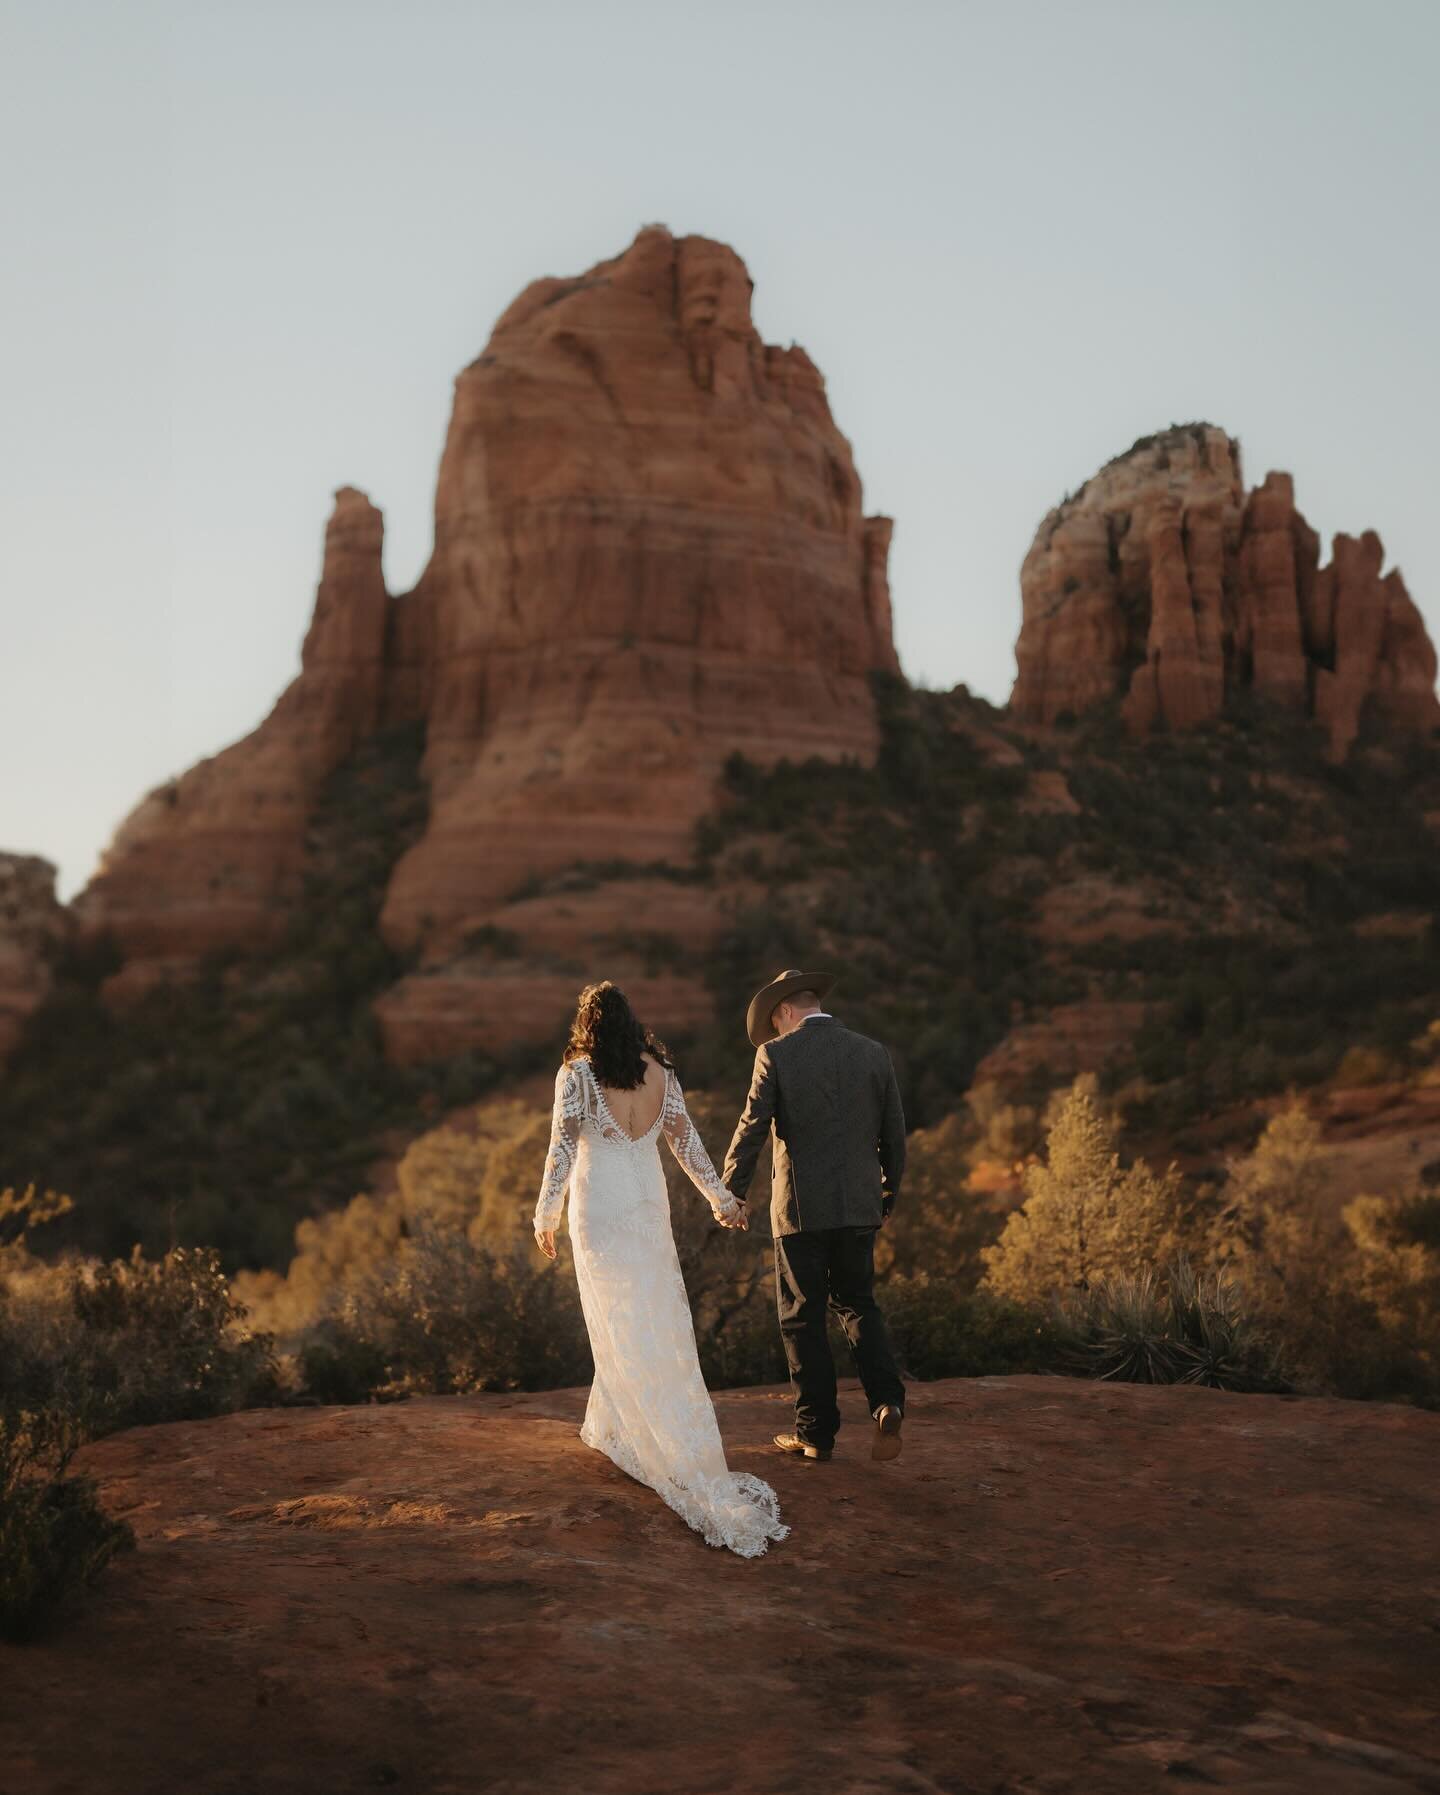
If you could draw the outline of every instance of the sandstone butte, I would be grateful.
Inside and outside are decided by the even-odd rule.
[[[85,931],[112,933],[127,960],[109,988],[118,1000],[221,945],[262,947],[280,932],[301,880],[307,822],[322,782],[366,737],[395,724],[424,721],[429,825],[393,869],[380,925],[391,946],[420,950],[423,967],[378,1006],[392,1052],[402,1058],[504,1039],[538,967],[467,969],[457,957],[468,933],[502,918],[507,899],[530,881],[583,862],[684,863],[727,756],[739,748],[755,759],[872,756],[878,735],[868,675],[897,668],[887,576],[890,519],[866,516],[849,444],[832,420],[821,375],[802,349],[766,346],[751,321],[751,278],[726,245],[653,227],[581,277],[533,282],[500,318],[484,351],[458,376],[435,497],[433,555],[412,592],[390,595],[382,573],[383,515],[362,491],[340,487],[326,531],[323,570],[298,676],[255,732],[148,795],[121,826],[75,910]],[[674,922],[665,915],[673,880],[648,893],[647,931],[694,941],[696,899],[677,897]],[[573,904],[581,951],[595,937],[581,901]]]
[[[1398,569],[1383,574],[1384,550],[1375,532],[1334,537],[1331,561],[1320,566],[1318,537],[1295,506],[1292,477],[1276,471],[1246,494],[1238,442],[1211,424],[1193,424],[1145,438],[1112,461],[1045,517],[1022,567],[1022,618],[1011,707],[1020,719],[1047,724],[1118,697],[1128,725],[1140,734],[1161,723],[1180,728],[1217,716],[1229,688],[1248,688],[1266,701],[1320,721],[1338,758],[1350,750],[1363,720],[1424,733],[1440,726],[1435,650]]]
[[[130,1430],[84,1447],[76,1462],[138,1536],[60,1631],[7,1654],[0,1717],[0,1787],[10,1795],[319,1795],[377,1787],[434,1795],[691,1795],[833,1791],[838,1795],[1106,1795],[1214,1787],[1256,1795],[1387,1795],[1440,1788],[1440,1592],[1433,1546],[1440,1533],[1440,1417],[1400,1406],[1012,1376],[914,1385],[901,1460],[876,1466],[865,1451],[863,1398],[847,1383],[837,1457],[825,1466],[782,1460],[765,1445],[789,1407],[780,1390],[722,1391],[716,1403],[731,1465],[774,1481],[792,1534],[752,1562],[706,1547],[660,1501],[577,1440],[585,1392],[423,1398],[379,1406],[268,1411]]]

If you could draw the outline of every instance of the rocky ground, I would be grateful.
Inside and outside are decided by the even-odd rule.
[[[1345,1795],[1440,1788],[1439,1417],[1393,1407],[1020,1377],[937,1383],[915,1389],[901,1461],[871,1464],[858,1394],[845,1395],[848,1428],[830,1465],[784,1461],[765,1449],[787,1406],[777,1390],[728,1392],[717,1400],[732,1464],[773,1478],[793,1534],[756,1562],[708,1548],[652,1496],[577,1441],[584,1393],[421,1399],[393,1406],[249,1412],[213,1421],[138,1429],[91,1445],[81,1457],[140,1540],[53,1641],[5,1652],[0,1757],[2,1795],[317,1795],[385,1786],[440,1795],[493,1791],[864,1792],[1072,1791],[1079,1795],[1187,1787]]]

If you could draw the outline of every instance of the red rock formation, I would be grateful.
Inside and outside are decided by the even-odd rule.
[[[158,973],[181,973],[194,957],[222,944],[265,945],[283,930],[287,906],[299,889],[306,823],[319,784],[381,719],[389,610],[381,570],[381,513],[355,488],[340,488],[327,526],[323,568],[313,620],[302,649],[302,671],[253,733],[148,794],[118,829],[92,882],[74,903],[75,914],[87,934],[112,933],[128,962],[110,988],[117,995],[146,989]]]
[[[1307,705],[1307,645],[1303,637],[1307,620],[1313,638],[1315,617],[1307,618],[1306,592],[1313,592],[1318,560],[1318,539],[1295,508],[1292,478],[1287,474],[1271,472],[1247,500],[1240,550],[1240,581],[1233,639],[1235,652],[1255,691],[1285,707],[1303,712]]]
[[[537,281],[503,315],[484,353],[460,375],[436,498],[434,555],[408,605],[430,617],[435,649],[426,701],[432,825],[395,872],[383,919],[389,939],[441,951],[529,876],[586,860],[682,860],[725,757],[738,747],[760,759],[871,753],[876,737],[867,673],[896,666],[885,572],[889,520],[865,519],[849,446],[831,420],[820,376],[802,350],[766,348],[750,322],[750,282],[742,262],[723,245],[646,229],[624,255],[573,281]]]
[[[70,936],[72,924],[68,911],[58,903],[55,893],[56,868],[43,858],[0,852],[0,1068],[18,1043],[30,1015],[39,1007],[51,987],[54,961]]]
[[[1397,571],[1381,579],[1382,549],[1377,536],[1336,537],[1332,565],[1319,569],[1319,539],[1295,507],[1291,476],[1274,472],[1246,498],[1237,443],[1213,426],[1197,423],[1141,440],[1047,516],[1021,569],[1023,612],[1012,706],[1022,718],[1047,724],[1118,696],[1128,725],[1141,733],[1160,723],[1182,728],[1219,714],[1227,687],[1248,687],[1275,704],[1322,720],[1337,756],[1349,749],[1364,716],[1419,732],[1440,727],[1435,649]]]
[[[1045,519],[1021,570],[1024,619],[1016,651],[1019,672],[1011,705],[1024,719],[1051,722],[1066,711],[1075,715],[1119,693],[1126,694],[1132,720],[1141,727],[1171,712],[1192,719],[1218,698],[1221,678],[1221,572],[1227,542],[1239,540],[1240,488],[1236,449],[1223,432],[1207,426],[1150,439],[1110,463]]]
[[[1360,537],[1336,536],[1333,562],[1317,580],[1316,611],[1328,629],[1332,664],[1316,673],[1315,709],[1341,749],[1354,740],[1364,710],[1406,729],[1427,730],[1436,725],[1436,651],[1398,569],[1382,577],[1383,547],[1374,531]]]
[[[113,932],[128,959],[109,993],[139,991],[217,944],[264,945],[283,927],[303,869],[305,829],[320,782],[377,726],[423,718],[431,809],[428,830],[395,867],[381,922],[390,943],[424,950],[427,989],[385,1005],[387,1031],[415,1047],[417,1028],[399,1018],[435,1012],[434,973],[528,881],[581,862],[684,862],[726,757],[870,756],[878,738],[868,674],[896,666],[886,568],[891,522],[865,515],[849,445],[831,419],[822,378],[802,349],[765,346],[751,322],[749,274],[726,246],[650,227],[623,254],[576,279],[536,281],[505,312],[484,352],[460,374],[436,491],[434,553],[413,593],[387,596],[381,570],[382,516],[359,491],[341,488],[327,532],[323,575],[299,675],[258,730],[150,795],[121,827],[77,908],[87,930]],[[579,965],[595,932],[580,917],[572,946]],[[643,921],[649,934],[667,928],[663,905]],[[675,933],[684,939],[689,911],[678,905]]]

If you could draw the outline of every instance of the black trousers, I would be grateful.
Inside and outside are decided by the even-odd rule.
[[[796,1399],[796,1434],[805,1442],[825,1448],[832,1444],[840,1425],[835,1367],[827,1336],[827,1309],[833,1309],[845,1332],[872,1415],[886,1404],[903,1409],[904,1390],[886,1325],[873,1294],[875,1227],[845,1226],[774,1237],[779,1324]]]

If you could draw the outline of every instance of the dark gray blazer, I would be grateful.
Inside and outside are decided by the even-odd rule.
[[[905,1163],[905,1122],[895,1072],[886,1047],[828,1017],[817,1017],[758,1049],[748,1100],[725,1157],[724,1182],[737,1197],[746,1196],[767,1134],[773,1138],[771,1221],[775,1236],[843,1226],[878,1226],[882,1219],[882,1194],[897,1195]]]

